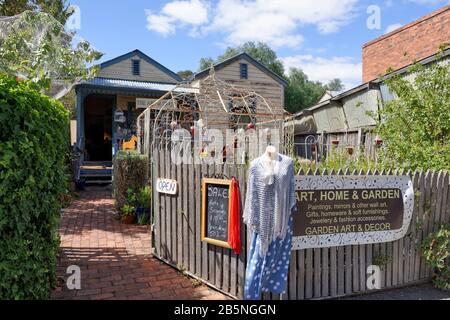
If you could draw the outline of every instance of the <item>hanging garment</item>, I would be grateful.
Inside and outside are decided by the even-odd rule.
[[[292,226],[293,220],[292,213],[296,205],[294,168],[292,158],[279,154],[273,165],[273,170],[268,170],[263,157],[254,160],[250,166],[244,216],[244,222],[253,233],[247,268],[244,299],[259,299],[262,292],[284,293],[285,289],[292,245]]]
[[[230,246],[236,254],[241,254],[241,241],[240,232],[241,214],[241,210],[240,193],[238,181],[233,177],[231,187],[231,195],[232,197],[231,202],[230,213],[231,215],[230,220],[230,224],[228,236]]]

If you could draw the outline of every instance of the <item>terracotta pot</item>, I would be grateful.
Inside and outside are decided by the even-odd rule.
[[[353,155],[354,151],[354,148],[350,146],[348,148],[347,146],[347,151],[349,155]]]
[[[331,140],[332,145],[336,145],[335,146],[339,145],[340,141],[338,140]]]
[[[127,216],[123,216],[121,220],[124,224],[133,224],[135,219],[135,215],[129,215]]]

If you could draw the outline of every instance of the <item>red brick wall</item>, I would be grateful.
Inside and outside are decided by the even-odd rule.
[[[450,5],[447,6],[403,27],[363,45],[363,81],[367,82],[385,74],[388,68],[392,68],[396,70],[428,57],[434,54],[438,51],[439,45],[443,43],[450,43]]]

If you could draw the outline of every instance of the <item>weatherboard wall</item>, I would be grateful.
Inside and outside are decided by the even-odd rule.
[[[274,113],[280,113],[284,106],[284,87],[277,81],[266,73],[262,71],[245,59],[239,59],[228,65],[216,71],[216,77],[228,83],[246,87],[255,92],[261,95],[271,103],[274,107]],[[241,79],[240,74],[240,64],[242,63],[248,65],[248,79]]]
[[[175,79],[164,72],[152,64],[141,58],[136,53],[136,55],[103,68],[98,73],[97,77],[130,80],[139,81],[160,82],[165,83],[178,83]],[[132,60],[140,60],[140,75],[132,75]]]

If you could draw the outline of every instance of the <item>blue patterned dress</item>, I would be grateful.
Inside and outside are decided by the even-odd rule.
[[[272,242],[265,257],[261,258],[259,251],[260,240],[257,234],[253,232],[250,249],[246,273],[246,277],[244,298],[247,300],[260,300],[262,292],[270,292],[278,294],[284,294],[286,290],[287,278],[288,276],[292,245],[292,235],[293,217],[291,216],[288,229],[288,233],[284,240],[278,239]]]

